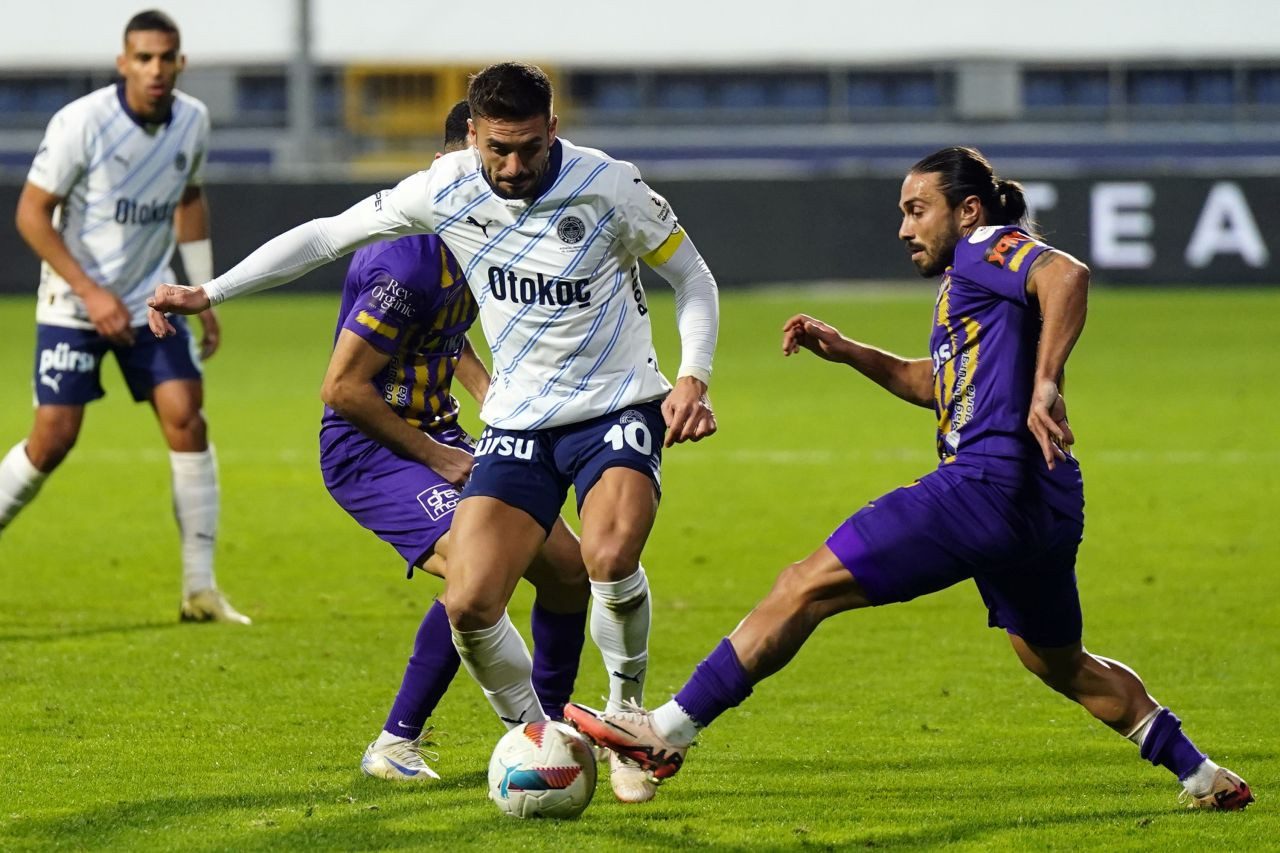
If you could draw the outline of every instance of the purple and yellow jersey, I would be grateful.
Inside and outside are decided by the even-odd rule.
[[[389,364],[372,380],[383,398],[401,418],[416,428],[432,434],[456,425],[459,405],[451,394],[451,383],[467,331],[477,316],[477,306],[456,261],[436,235],[413,235],[364,247],[354,254],[345,281],[335,341],[344,329],[356,334],[378,350],[390,356]],[[326,406],[321,429],[333,425],[349,426],[343,419]]]
[[[982,227],[956,245],[954,261],[940,283],[930,344],[933,371],[938,453],[944,464],[960,455],[1026,460],[1041,455],[1027,424],[1040,329],[1039,306],[1027,296],[1026,286],[1028,271],[1037,257],[1049,247],[1015,226]]]

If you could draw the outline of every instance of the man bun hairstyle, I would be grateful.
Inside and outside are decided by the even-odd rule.
[[[468,102],[464,99],[458,102],[452,107],[445,120],[443,146],[445,151],[458,150],[467,147],[469,134],[468,120],[471,114]]]
[[[488,66],[470,79],[467,98],[472,116],[487,119],[518,121],[539,117],[551,118],[553,92],[550,79],[540,68],[526,63],[506,62]]]
[[[130,32],[149,31],[158,31],[173,35],[180,40],[180,35],[178,27],[172,18],[161,10],[152,9],[142,11],[136,14],[128,21],[124,33],[124,41],[127,43]]]
[[[913,174],[939,174],[939,187],[950,207],[954,209],[970,196],[976,196],[980,201],[990,225],[1018,225],[1031,232],[1034,226],[1027,218],[1028,211],[1024,188],[1019,182],[1005,179],[996,175],[990,163],[981,152],[973,147],[953,146],[938,151],[922,159],[910,169]]]

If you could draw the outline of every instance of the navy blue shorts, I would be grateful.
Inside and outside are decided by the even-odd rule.
[[[462,497],[489,496],[529,513],[549,533],[572,485],[574,489],[579,513],[587,494],[609,467],[631,468],[647,475],[659,497],[662,445],[666,427],[659,401],[649,401],[583,422],[541,430],[507,430],[489,427],[483,431],[475,451],[476,460]]]
[[[134,327],[135,343],[131,346],[115,346],[96,331],[43,324],[37,324],[34,382],[36,400],[38,405],[83,405],[104,396],[101,378],[102,362],[109,351],[114,354],[133,399],[138,402],[148,400],[155,386],[173,379],[201,379],[202,375],[194,341],[183,318],[172,317],[177,335],[158,340],[147,326]]]
[[[884,495],[857,512],[832,533],[826,544],[853,576],[873,605],[905,601],[972,578],[988,610],[988,625],[1005,629],[1031,644],[1050,647],[1070,645],[1082,639],[1082,618],[1074,566],[1084,527],[1079,517],[1063,515],[1043,500],[1028,499],[957,464],[943,466],[910,485]]]

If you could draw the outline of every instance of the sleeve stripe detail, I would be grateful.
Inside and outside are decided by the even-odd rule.
[[[670,259],[683,243],[685,239],[685,232],[678,225],[676,230],[657,248],[642,258],[650,267],[656,267],[666,263]]]
[[[372,330],[374,333],[393,341],[396,339],[396,330],[380,321],[379,319],[362,310],[356,317],[356,322]]]
[[[1012,272],[1018,272],[1022,263],[1030,252],[1040,244],[1033,241],[1027,241],[1014,255],[1010,261],[1008,269]]]

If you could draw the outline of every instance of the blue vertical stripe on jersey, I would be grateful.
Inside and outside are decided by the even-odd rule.
[[[476,267],[481,263],[485,256],[497,246],[506,236],[525,222],[535,209],[536,204],[530,204],[522,214],[510,225],[503,228],[481,248],[473,258],[464,271],[464,276],[469,278]],[[581,158],[576,158],[563,168],[555,181],[547,191],[548,193],[561,183]],[[492,194],[491,187],[488,192]],[[483,306],[483,297],[481,302]]]
[[[179,145],[189,127],[198,119],[199,111],[192,109],[181,127],[175,128],[173,124],[167,125],[162,137],[159,141],[156,149],[139,158],[140,162],[136,165],[108,191],[98,198],[88,200],[90,204],[95,204],[124,187],[145,167],[160,157],[161,150],[164,146],[177,147],[171,144],[175,139]],[[174,114],[176,118],[177,102],[174,102]]]
[[[434,199],[434,203],[439,203],[450,193],[464,185],[479,177],[480,172],[476,171],[463,176],[457,179],[438,192]]]
[[[607,407],[607,411],[611,412],[616,410],[619,406],[624,393],[631,383],[635,376],[636,371],[634,366],[627,375]]]
[[[614,330],[611,338],[593,365],[580,379],[576,384],[576,390],[581,391],[586,390],[588,382],[606,361],[620,339],[627,312],[625,307],[619,313],[617,326]],[[547,422],[574,397],[570,396],[563,399],[549,410],[543,417],[529,427],[531,429],[537,429]],[[545,393],[538,396],[545,396]]]
[[[567,267],[557,274],[557,278],[565,278],[585,255],[586,250],[597,239],[614,215],[616,208],[611,208],[601,219],[593,231],[583,249]],[[497,355],[509,334],[514,330],[516,324],[534,306],[530,304],[522,307],[513,317],[495,340],[491,348],[491,354]],[[555,309],[539,329],[534,332],[533,337],[540,337],[544,330],[562,316],[572,306],[562,306]],[[527,344],[514,359],[519,360],[527,353],[529,345]]]

